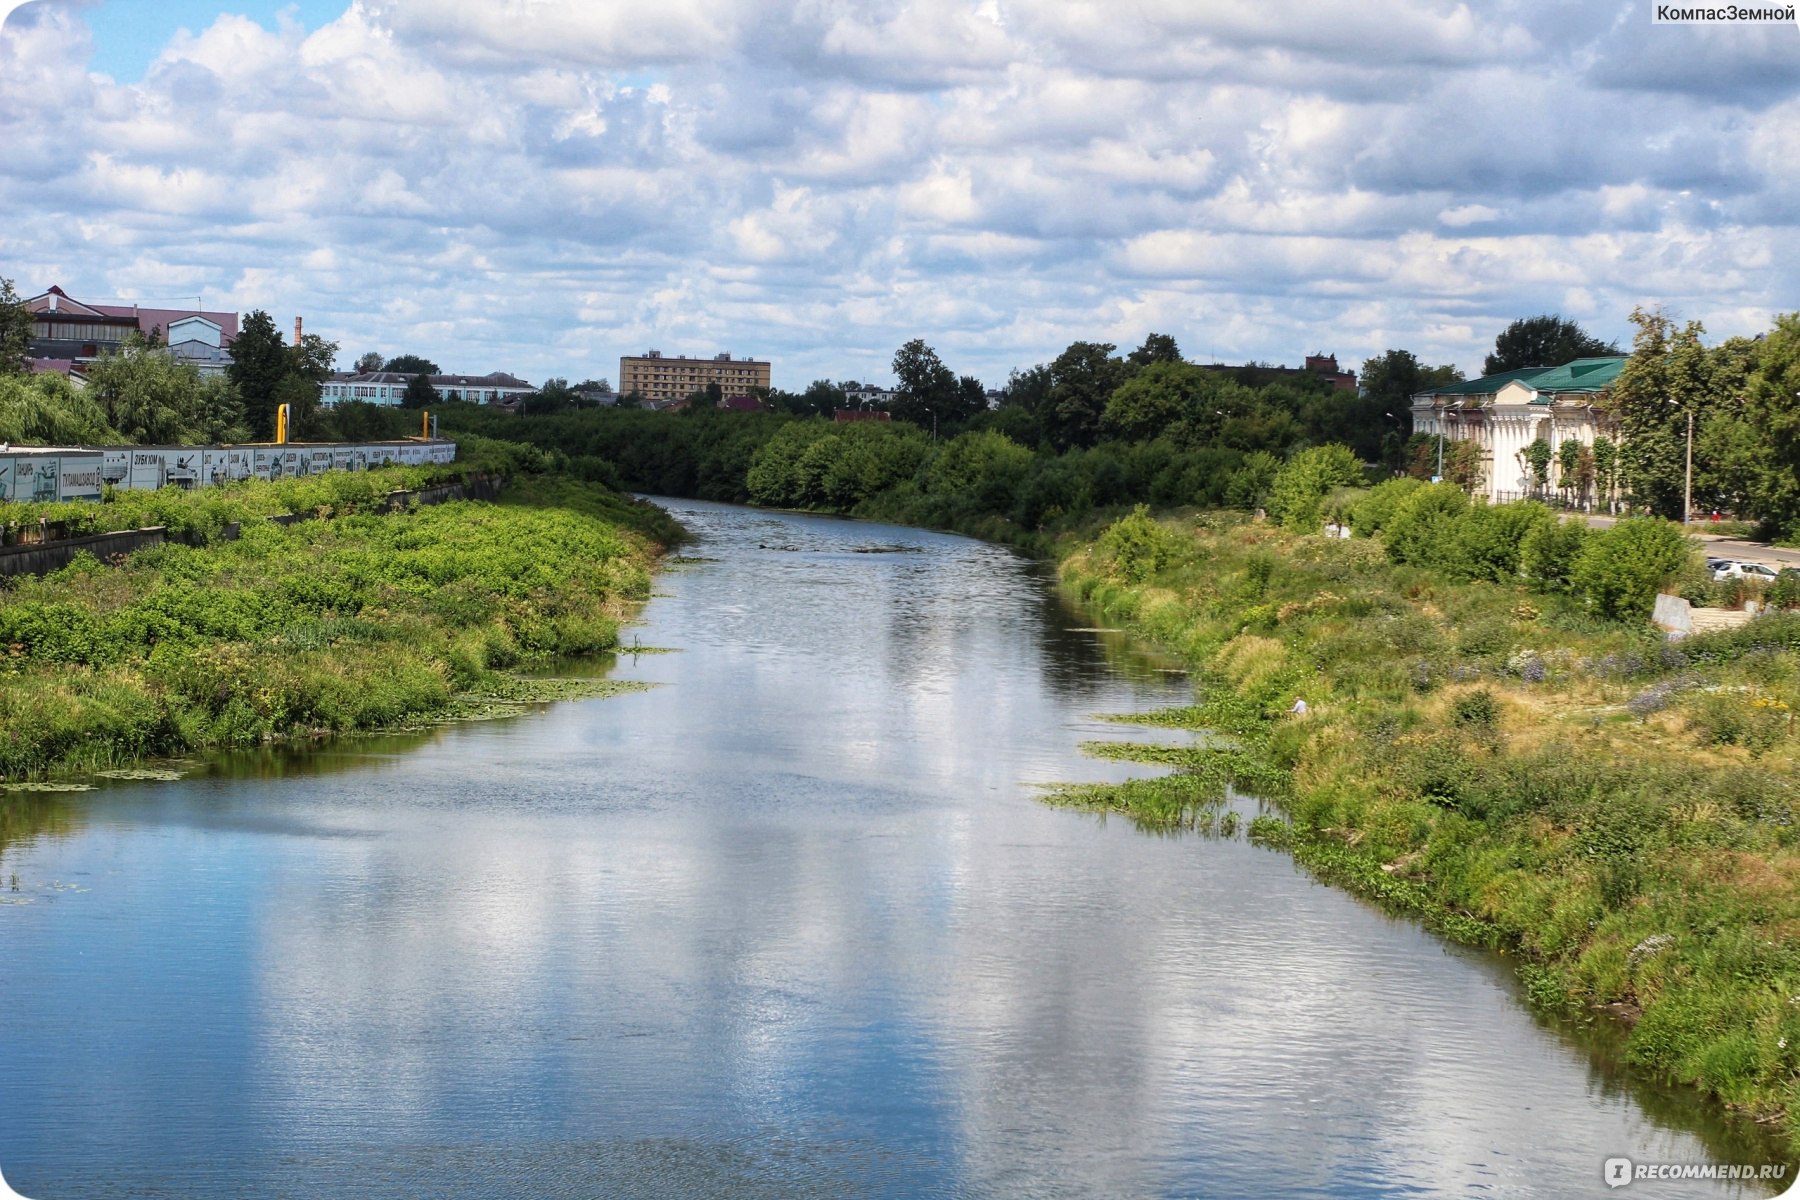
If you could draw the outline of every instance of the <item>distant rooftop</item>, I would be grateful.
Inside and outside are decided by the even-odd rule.
[[[1486,396],[1495,394],[1510,382],[1520,382],[1546,397],[1558,394],[1588,394],[1600,392],[1611,386],[1629,360],[1628,356],[1607,356],[1579,359],[1557,367],[1522,368],[1457,383],[1444,385],[1421,392],[1420,396]]]

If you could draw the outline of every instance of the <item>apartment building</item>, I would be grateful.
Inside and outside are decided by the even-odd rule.
[[[747,395],[755,388],[768,389],[771,385],[771,363],[751,359],[735,359],[727,352],[708,358],[670,357],[652,348],[641,356],[620,358],[619,391],[621,395],[639,394],[650,407],[667,407],[716,383],[724,397]]]

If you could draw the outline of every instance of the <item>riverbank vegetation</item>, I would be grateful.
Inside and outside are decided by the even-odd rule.
[[[1198,704],[1157,719],[1209,733],[1197,747],[1113,746],[1112,753],[1178,765],[1178,777],[1057,798],[1131,813],[1151,824],[1216,826],[1218,797],[1229,783],[1267,799],[1250,835],[1288,850],[1316,873],[1463,940],[1515,954],[1534,1002],[1571,1013],[1614,1012],[1631,1025],[1625,1054],[1641,1068],[1700,1088],[1747,1115],[1782,1126],[1799,1150],[1792,1116],[1800,1106],[1800,759],[1791,716],[1800,703],[1800,614],[1775,616],[1673,645],[1635,615],[1662,575],[1680,579],[1689,553],[1673,527],[1646,521],[1579,535],[1531,514],[1465,508],[1419,485],[1402,504],[1375,488],[1350,507],[1387,509],[1377,537],[1331,538],[1219,513],[1155,519],[1140,511],[1068,549],[1060,568],[1067,587],[1085,606],[1182,658],[1200,679]],[[1408,537],[1408,519],[1433,525],[1430,537]]]
[[[159,523],[200,533],[203,546],[169,542],[108,567],[87,556],[43,579],[13,578],[0,592],[0,781],[112,767],[143,758],[403,724],[479,708],[484,697],[518,701],[532,692],[514,671],[616,647],[619,622],[648,595],[651,558],[681,535],[665,514],[602,489],[559,478],[521,477],[498,503],[459,501],[383,515],[373,504],[408,473],[373,472],[184,492],[166,489],[147,498]],[[270,509],[305,512],[317,518],[285,525],[261,519]],[[235,540],[217,536],[228,521],[240,525]],[[146,503],[139,493],[125,493],[120,503]]]

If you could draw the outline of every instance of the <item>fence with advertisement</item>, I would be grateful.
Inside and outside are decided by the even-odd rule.
[[[105,486],[127,491],[176,486],[184,489],[256,478],[266,480],[308,476],[336,470],[357,471],[379,466],[445,464],[455,461],[456,443],[440,439],[358,443],[254,445],[247,446],[11,448],[0,454],[0,501],[48,501],[101,500]]]

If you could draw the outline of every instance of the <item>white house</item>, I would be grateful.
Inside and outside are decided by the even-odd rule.
[[[404,373],[380,371],[357,374],[335,374],[322,385],[321,402],[327,408],[349,400],[387,406],[399,406],[412,377]],[[532,394],[537,389],[527,382],[503,371],[481,376],[439,374],[428,376],[430,383],[441,399],[493,404]]]
[[[1526,448],[1541,437],[1552,452],[1552,487],[1557,486],[1556,466],[1561,445],[1572,440],[1591,447],[1599,435],[1618,439],[1611,420],[1600,405],[1628,359],[1622,356],[1581,359],[1556,368],[1525,368],[1446,386],[1412,397],[1413,432],[1442,437],[1447,441],[1471,441],[1480,447],[1484,480],[1476,492],[1495,502],[1519,499],[1532,492],[1531,470],[1523,454]]]

